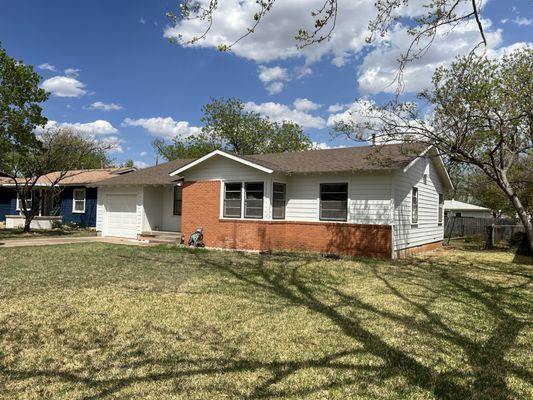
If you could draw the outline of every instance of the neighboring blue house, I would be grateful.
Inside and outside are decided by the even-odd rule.
[[[84,227],[96,227],[97,188],[92,186],[97,182],[134,171],[134,168],[109,168],[107,169],[98,169],[69,171],[52,189],[51,185],[58,180],[59,173],[52,173],[40,178],[34,188],[31,199],[26,201],[39,202],[39,216],[62,216],[62,223],[75,223]],[[6,221],[6,216],[16,216],[21,214],[21,207],[19,197],[12,181],[5,177],[0,177],[0,222]]]

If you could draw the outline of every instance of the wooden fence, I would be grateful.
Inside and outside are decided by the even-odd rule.
[[[444,238],[455,238],[473,235],[481,235],[485,236],[487,231],[487,227],[490,227],[494,225],[517,225],[516,221],[509,219],[483,218],[460,217],[450,216],[452,217],[445,217]]]

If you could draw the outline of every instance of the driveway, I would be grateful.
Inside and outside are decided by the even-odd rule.
[[[0,241],[0,248],[37,246],[80,243],[97,242],[107,243],[143,246],[147,246],[147,243],[129,239],[106,237],[90,236],[88,237],[64,237],[42,238],[15,239],[11,239]]]

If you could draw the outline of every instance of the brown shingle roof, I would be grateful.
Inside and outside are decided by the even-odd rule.
[[[76,170],[68,171],[65,176],[59,180],[58,185],[63,186],[86,185],[90,185],[113,177],[122,176],[126,176],[120,174],[127,174],[133,172],[127,172],[136,170],[132,168],[106,168],[104,169],[98,169]],[[56,182],[60,176],[61,172],[53,172],[40,177],[37,181],[37,185],[50,185]],[[0,184],[5,184],[9,185],[14,182],[9,178],[0,178]],[[20,183],[24,183],[26,181],[22,178],[16,178]]]
[[[193,161],[192,159],[178,159],[151,167],[139,170],[135,172],[124,175],[111,178],[102,182],[99,182],[97,186],[124,185],[149,184],[170,184],[179,180],[181,178],[177,176],[170,177],[169,174],[179,168]]]
[[[390,144],[379,146],[364,146],[306,151],[298,152],[243,156],[243,158],[282,173],[311,173],[357,171],[386,170],[400,169],[405,167],[429,146],[421,143],[418,144]]]
[[[309,173],[384,170],[391,170],[404,168],[428,147],[424,144],[389,144],[381,146],[366,146],[282,153],[240,156],[242,158],[281,173]],[[194,159],[179,159],[100,182],[96,186],[150,184],[170,184],[180,180],[179,176],[169,176],[170,173],[194,161]]]

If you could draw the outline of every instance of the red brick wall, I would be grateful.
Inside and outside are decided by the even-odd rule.
[[[289,250],[307,250],[320,252],[386,258],[390,258],[392,250],[392,227],[385,225],[369,225],[314,222],[274,221],[246,220],[220,220],[220,181],[201,181],[197,182],[185,182],[183,193],[182,231],[187,237],[200,226],[204,229],[204,239],[206,246],[237,249],[264,250],[284,249]]]
[[[442,241],[433,242],[421,245],[404,249],[398,250],[396,252],[396,256],[399,258],[403,258],[407,257],[424,252],[436,250],[442,248],[443,243]]]

